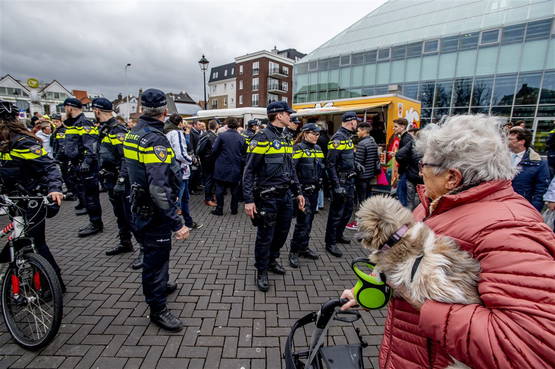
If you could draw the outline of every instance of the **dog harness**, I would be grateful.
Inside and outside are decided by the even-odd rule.
[[[391,248],[400,241],[403,236],[407,233],[409,228],[407,225],[404,225],[396,231],[386,242],[379,247],[379,251],[384,251]],[[414,262],[412,267],[411,274],[411,282],[412,282],[421,261],[424,255],[420,255],[422,256],[417,257]]]

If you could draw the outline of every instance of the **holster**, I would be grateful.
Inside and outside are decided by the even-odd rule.
[[[131,207],[131,211],[137,215],[142,218],[151,218],[154,214],[154,208],[152,202],[148,193],[143,187],[138,184],[133,184],[131,187],[130,197]]]

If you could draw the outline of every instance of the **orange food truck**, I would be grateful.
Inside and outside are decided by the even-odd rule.
[[[397,167],[394,156],[399,144],[399,139],[393,136],[393,120],[400,118],[406,118],[409,124],[408,128],[414,127],[419,128],[420,124],[421,106],[420,102],[395,93],[383,95],[371,96],[293,104],[293,109],[297,111],[295,115],[305,122],[314,122],[327,127],[330,138],[336,130],[341,127],[341,117],[344,112],[353,111],[361,118],[372,125],[372,134],[379,146],[380,159],[383,165],[382,173],[375,178],[378,191],[388,192],[395,186],[398,178]]]

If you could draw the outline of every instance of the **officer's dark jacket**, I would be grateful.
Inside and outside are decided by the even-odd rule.
[[[66,158],[65,153],[65,143],[66,131],[67,127],[65,125],[61,125],[53,132],[52,136],[53,140],[52,141],[53,155],[56,160],[63,160]]]
[[[423,184],[423,180],[420,174],[418,162],[422,159],[422,155],[416,150],[415,145],[415,141],[413,140],[407,145],[400,149],[396,152],[395,157],[398,163],[403,163],[406,167],[406,171],[405,173],[409,181],[414,184]]]
[[[293,163],[296,170],[297,176],[301,186],[306,185],[315,185],[319,188],[325,167],[324,162],[324,156],[322,151],[318,145],[310,143],[306,141],[302,141],[302,142],[294,146],[293,153]]]
[[[241,180],[242,171],[245,160],[245,142],[243,137],[238,133],[236,129],[229,129],[217,136],[212,149],[212,156],[214,157],[215,163],[213,178],[218,181],[237,183]]]
[[[248,144],[249,146],[252,139],[256,134],[256,132],[250,129],[247,129],[242,133],[241,134],[245,140],[246,147],[248,148]]]
[[[336,187],[340,186],[340,178],[351,175],[356,172],[355,166],[354,147],[352,139],[353,133],[342,126],[331,138],[328,144],[328,153],[326,159],[326,166],[328,175],[332,185]]]
[[[76,118],[67,119],[64,123],[67,127],[65,134],[65,153],[68,159],[74,163],[87,162],[89,165],[97,161],[98,129],[82,113]]]
[[[270,123],[264,130],[260,131],[253,137],[247,150],[247,157],[246,164],[243,175],[243,188],[245,203],[254,203],[254,189],[265,189],[273,187],[279,187],[281,188],[290,187],[296,197],[300,192],[299,182],[293,166],[292,157],[293,149],[289,138],[282,129],[274,126]]]
[[[32,137],[20,134],[15,134],[11,140],[8,152],[4,152],[0,153],[0,176],[7,192],[16,191],[15,184],[21,184],[27,192],[33,194],[39,192],[62,192],[62,181],[61,174],[58,168],[42,146],[41,143]]]
[[[154,118],[142,116],[136,125],[126,136],[124,144],[124,155],[126,167],[131,185],[138,185],[148,193],[153,205],[154,215],[149,219],[143,219],[133,218],[138,231],[143,230],[156,233],[161,232],[178,231],[182,226],[182,222],[176,211],[176,201],[181,183],[182,173],[170,144],[163,132],[164,123]]]
[[[98,131],[99,133],[98,155],[99,163],[99,168],[109,171],[116,174],[119,173],[123,160],[123,143],[128,132],[127,128],[116,120],[115,118],[112,118],[106,122],[102,122]]]
[[[513,178],[512,182],[513,190],[528,200],[537,210],[541,212],[544,205],[543,196],[547,190],[550,180],[550,175],[548,166],[546,161],[542,160],[541,156],[529,147],[517,167],[519,173]]]

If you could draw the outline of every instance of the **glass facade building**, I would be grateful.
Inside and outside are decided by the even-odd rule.
[[[401,94],[422,101],[421,123],[425,124],[447,115],[481,113],[502,116],[513,121],[524,120],[528,128],[533,129],[536,148],[542,153],[545,136],[555,125],[555,0],[506,0],[456,1],[438,0],[424,1],[390,0],[374,11],[302,59],[294,68],[294,102],[317,102],[342,98],[386,94],[390,88],[398,89]]]

